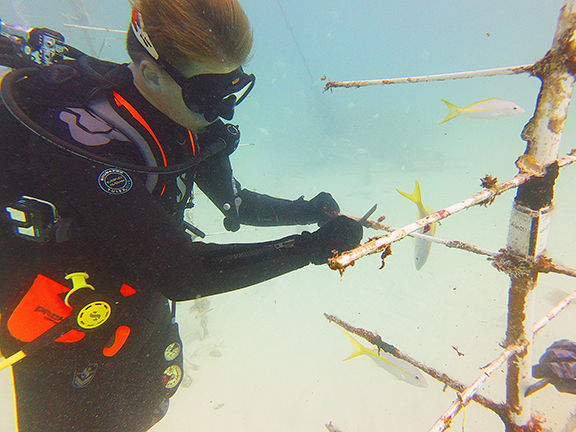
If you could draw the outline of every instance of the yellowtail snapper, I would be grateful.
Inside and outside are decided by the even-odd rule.
[[[417,218],[421,219],[435,212],[431,208],[424,206],[422,202],[420,186],[418,180],[415,183],[415,189],[413,193],[409,194],[396,189],[400,194],[414,202],[418,209]],[[427,260],[430,252],[431,242],[420,238],[414,238],[415,248],[415,266],[418,271],[423,267]],[[426,226],[417,231],[422,234],[433,236],[435,235],[437,224],[433,223]]]
[[[516,116],[525,112],[525,110],[514,102],[502,100],[496,98],[492,98],[475,103],[463,108],[457,106],[446,100],[441,99],[447,106],[449,109],[449,113],[447,116],[440,124],[444,123],[458,116],[462,115],[468,118],[475,119],[480,119],[491,120]]]
[[[345,361],[364,355],[368,356],[377,366],[384,369],[399,380],[418,387],[427,388],[428,384],[422,373],[416,368],[410,364],[391,355],[391,354],[381,351],[379,355],[376,349],[371,350],[365,347],[349,334],[345,332],[346,336],[350,339],[354,347],[353,353],[349,357],[344,360]]]

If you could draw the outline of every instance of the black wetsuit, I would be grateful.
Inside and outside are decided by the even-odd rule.
[[[116,322],[73,343],[56,342],[14,364],[20,431],[145,431],[161,416],[162,406],[180,382],[167,384],[165,348],[179,341],[167,299],[179,302],[249,286],[310,264],[318,250],[317,240],[308,232],[265,243],[219,245],[192,241],[181,220],[195,182],[233,224],[276,225],[317,223],[320,213],[304,200],[282,200],[243,190],[232,174],[228,157],[239,141],[235,131],[218,121],[196,137],[151,106],[134,87],[128,67],[84,58],[82,67],[70,62],[71,67],[47,68],[15,85],[14,92],[29,116],[43,128],[86,152],[133,165],[161,167],[180,164],[196,157],[203,160],[195,166],[170,174],[141,173],[116,168],[62,149],[33,134],[0,105],[0,333],[0,348],[5,358],[20,350],[26,344],[12,335],[6,323],[39,274],[71,288],[64,276],[73,272],[87,272],[88,282],[118,305]],[[14,234],[14,222],[4,209],[25,196],[54,204],[60,218],[43,243]],[[120,324],[130,327],[130,336],[118,352],[110,357],[102,355]],[[126,297],[119,293],[123,284],[132,287],[137,293]],[[126,123],[121,126],[100,116],[116,116]],[[50,317],[44,308],[36,311]]]

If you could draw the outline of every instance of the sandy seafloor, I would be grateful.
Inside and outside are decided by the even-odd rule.
[[[534,63],[549,50],[562,1],[427,1],[401,2],[362,0],[354,2],[281,0],[282,5],[309,69],[308,73],[276,1],[247,0],[243,3],[254,25],[255,44],[253,58],[245,69],[257,75],[257,86],[233,120],[241,126],[243,144],[232,157],[236,177],[249,189],[286,198],[313,197],[322,190],[331,192],[345,213],[359,217],[375,203],[388,224],[401,227],[415,220],[415,206],[396,192],[397,188],[411,193],[416,179],[421,183],[424,203],[437,211],[481,191],[479,179],[488,173],[503,181],[516,175],[515,160],[526,148],[519,135],[534,111],[540,81],[524,75],[322,92],[321,75],[335,81],[424,75]],[[417,388],[396,380],[365,357],[343,362],[353,349],[340,327],[325,320],[323,313],[334,314],[349,323],[379,333],[383,339],[417,359],[468,385],[483,373],[479,368],[499,356],[506,326],[508,277],[496,271],[485,258],[434,244],[428,262],[420,272],[414,269],[412,240],[408,239],[394,245],[382,271],[378,256],[363,258],[341,276],[326,266],[311,266],[250,288],[209,298],[204,325],[209,333],[201,341],[202,323],[192,301],[178,305],[178,319],[185,346],[189,378],[172,399],[170,411],[153,432],[193,431],[198,432],[325,431],[329,421],[343,432],[427,431],[457,396],[429,377],[429,388]],[[452,216],[438,227],[437,236],[469,242],[494,251],[505,246],[514,192],[507,192],[488,207],[476,207]],[[576,206],[573,190],[576,174],[571,167],[563,169],[557,182],[554,215],[547,254],[560,264],[576,268],[574,217]],[[221,214],[199,193],[193,215],[195,223],[208,234],[206,241],[219,243],[265,241],[316,227],[242,229],[237,233],[223,233]],[[447,113],[441,98],[463,106],[492,97],[515,101],[527,112],[511,119],[484,121],[459,118],[438,126]],[[0,18],[12,22],[24,17],[33,25],[49,25],[69,35],[69,42],[87,50],[82,32],[60,26],[66,19],[52,11],[45,13],[22,0],[0,8]],[[570,413],[576,410],[576,398],[549,387],[532,396],[533,407],[547,418],[546,426],[561,432]],[[552,342],[564,338],[576,340],[576,309],[573,305],[537,335],[534,348],[534,363]],[[576,287],[572,279],[556,275],[541,275],[537,290],[536,317],[540,317]],[[124,28],[130,12],[126,1],[85,2],[92,26]],[[452,423],[452,431],[504,431],[498,416],[473,403]],[[125,62],[121,42],[110,37],[93,43],[103,58]],[[505,371],[501,370],[488,380],[481,393],[498,401],[503,400]],[[560,150],[561,156],[575,146],[576,117],[570,112]],[[8,419],[7,374],[0,373],[2,419]],[[378,234],[365,229],[365,240]],[[2,423],[0,431],[11,431],[7,423]]]

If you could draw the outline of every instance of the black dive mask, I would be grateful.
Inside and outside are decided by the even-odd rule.
[[[219,116],[229,121],[233,118],[235,106],[241,103],[251,91],[255,82],[255,75],[244,73],[242,67],[225,74],[202,74],[186,78],[174,67],[160,57],[157,61],[182,89],[183,101],[190,110],[202,114],[208,122],[214,122]]]

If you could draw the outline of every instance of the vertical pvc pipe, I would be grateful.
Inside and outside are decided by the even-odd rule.
[[[508,249],[512,252],[530,259],[542,254],[546,249],[553,206],[554,182],[558,174],[558,167],[556,163],[560,141],[575,81],[576,63],[575,37],[576,21],[576,0],[565,0],[560,14],[552,48],[541,61],[534,66],[533,74],[541,78],[542,84],[535,113],[523,130],[522,137],[527,143],[526,155],[539,165],[547,167],[546,177],[533,179],[520,187],[513,206],[508,236]],[[530,274],[512,274],[509,295],[509,306],[506,339],[506,345],[527,344],[526,350],[508,361],[506,401],[510,411],[512,422],[518,425],[527,425],[531,419],[531,410],[530,399],[524,398],[524,392],[531,380],[532,351],[535,296],[535,288],[537,284],[537,273]],[[513,425],[507,425],[507,431],[513,431]]]

